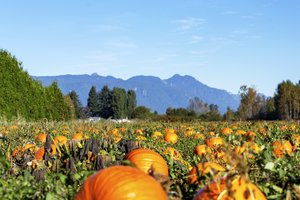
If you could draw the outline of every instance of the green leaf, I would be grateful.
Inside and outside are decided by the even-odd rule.
[[[273,162],[268,162],[265,166],[264,168],[272,171],[275,165]]]
[[[282,188],[277,186],[278,185],[273,185],[272,187],[276,192],[281,193],[283,192],[283,189]]]
[[[47,200],[53,200],[57,199],[56,195],[53,193],[49,192],[48,194],[47,192],[46,199]]]
[[[67,176],[63,174],[59,174],[59,177],[62,183],[65,184],[66,182]]]

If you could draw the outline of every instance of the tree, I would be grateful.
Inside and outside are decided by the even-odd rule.
[[[299,99],[300,94],[299,89],[299,83],[295,85],[289,80],[285,81],[284,81],[279,84],[278,84],[276,93],[274,97],[275,101],[276,111],[279,118],[283,120],[298,119],[299,115],[300,105]]]
[[[235,120],[235,112],[229,107],[227,107],[227,110],[225,114],[224,115],[224,120],[228,121],[232,121]]]
[[[133,118],[133,113],[135,109],[137,104],[136,97],[136,92],[135,94],[134,90],[128,90],[127,93],[127,111],[128,117],[129,119]]]
[[[117,119],[121,119],[126,117],[127,116],[127,112],[126,103],[127,105],[126,97],[126,93],[125,89],[120,88],[116,87],[114,87],[112,91],[112,104],[111,102],[113,114],[113,118]]]
[[[100,110],[99,115],[99,116],[104,118],[106,119],[113,116],[112,105],[112,93],[106,84],[101,90],[101,92],[99,93],[97,98],[98,102],[98,106]]]
[[[200,98],[198,97],[194,97],[194,99],[190,99],[189,101],[188,108],[186,108],[190,111],[192,111],[199,115],[205,112],[203,105],[204,107],[204,105]]]
[[[99,116],[98,113],[99,113],[99,109],[97,101],[97,94],[96,87],[94,86],[92,86],[90,90],[88,95],[87,106],[89,108],[90,114],[92,117]]]
[[[150,109],[144,106],[139,106],[135,108],[132,114],[133,119],[134,118],[141,119],[146,119],[150,117],[151,117],[152,114]]]
[[[81,118],[82,105],[79,98],[78,93],[77,95],[76,91],[72,90],[68,95],[70,98],[73,104],[74,109],[75,113],[75,117],[77,118]]]

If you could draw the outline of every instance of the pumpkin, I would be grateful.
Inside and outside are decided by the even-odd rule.
[[[182,157],[180,153],[175,149],[171,147],[168,147],[166,148],[164,153],[170,156],[172,158],[170,159],[178,160],[182,159]]]
[[[230,128],[226,127],[222,129],[221,132],[223,135],[227,135],[233,133],[233,130]]]
[[[219,181],[215,181],[203,188],[198,191],[194,198],[194,200],[228,200],[232,200],[236,199],[241,200],[266,200],[266,198],[262,191],[254,184],[242,177],[238,177],[233,180],[234,181],[228,180],[227,181],[225,177]]]
[[[118,199],[122,200],[133,199],[138,199],[149,200],[147,199],[167,200],[167,196],[159,182],[147,174],[146,174],[135,168],[127,166],[113,166],[102,170],[88,177],[87,179],[75,197],[75,200],[109,200]]]
[[[201,163],[196,166],[193,167],[190,172],[188,178],[188,182],[193,184],[197,182],[198,178],[198,171],[201,172],[202,175],[206,174],[210,172],[214,173],[215,172],[220,172],[225,171],[225,168],[218,164],[213,162],[203,162],[205,163]]]
[[[38,161],[42,160],[45,153],[45,151],[44,146],[40,148],[36,151],[35,155],[35,159]]]
[[[14,148],[11,154],[12,157],[16,157],[19,153],[19,156],[22,152],[22,147],[18,146]]]
[[[237,135],[245,135],[246,133],[247,132],[241,129],[240,129],[236,131]]]
[[[185,137],[189,137],[193,135],[194,135],[194,130],[190,127],[186,128],[186,129],[184,133]]]
[[[206,142],[207,146],[212,148],[216,146],[223,145],[224,145],[224,140],[220,137],[213,137],[206,140]]]
[[[29,144],[25,144],[22,149],[22,151],[24,151],[28,149],[30,152],[34,152],[36,148],[36,145],[31,143],[27,143]]]
[[[135,129],[135,134],[139,135],[143,135],[143,131],[141,129],[137,129],[136,131]]]
[[[289,141],[285,140],[282,145],[281,141],[277,140],[275,141],[274,141],[272,145],[273,149],[273,151],[274,155],[278,158],[283,158],[286,153],[290,155],[291,155],[292,151],[293,151],[293,147]]]
[[[198,155],[205,155],[207,153],[211,153],[211,150],[207,147],[208,146],[204,144],[202,145],[197,145],[194,150],[195,154]]]
[[[135,166],[141,170],[146,173],[149,173],[149,170],[154,170],[155,173],[158,173],[163,175],[168,176],[168,167],[166,162],[161,155],[156,152],[149,149],[139,148],[141,149],[136,149],[131,151],[126,155],[126,159],[132,162]]]
[[[158,131],[156,131],[152,134],[152,138],[157,138],[162,137],[162,133]]]
[[[167,132],[164,136],[164,140],[167,142],[169,142],[175,144],[178,140],[178,135],[175,133],[171,132]]]
[[[68,139],[66,138],[68,137],[63,136],[59,135],[61,136],[57,136],[54,138],[54,142],[57,144],[66,144]]]
[[[82,133],[78,133],[74,135],[73,134],[72,140],[74,140],[79,141],[84,139],[82,138],[84,138]]]
[[[35,135],[35,139],[43,143],[47,141],[46,140],[47,134],[46,133],[42,133],[40,134],[36,136]]]

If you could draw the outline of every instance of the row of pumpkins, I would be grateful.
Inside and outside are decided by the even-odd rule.
[[[75,198],[77,200],[83,200],[100,199],[104,200],[117,199],[155,199],[160,200],[169,198],[159,182],[155,180],[151,174],[155,173],[163,176],[168,177],[168,167],[166,161],[156,152],[149,149],[142,148],[133,150],[126,155],[126,159],[133,163],[135,167],[127,166],[112,166],[102,170],[92,175],[87,179]],[[205,187],[201,189],[195,194],[194,199],[198,200],[202,199],[206,200],[213,199],[223,200],[228,199],[242,199],[265,200],[266,198],[259,188],[244,177],[242,176],[233,177],[224,177],[217,181],[214,181]],[[207,173],[212,170],[217,171],[225,171],[224,167],[212,162],[198,164],[198,169],[203,174]],[[189,176],[189,181],[195,182],[197,179],[197,170],[194,166]]]
[[[157,174],[168,177],[168,167],[166,162],[160,154],[149,149],[142,148],[133,150],[126,155],[126,159],[135,165],[135,167],[127,166],[113,166],[102,170],[88,178],[75,198],[79,200],[82,199],[135,199],[167,199],[167,194],[159,182],[153,177],[153,171]],[[259,188],[243,176],[236,176],[234,177],[224,177],[213,181],[208,185],[198,191],[195,195],[194,199],[258,199],[262,200],[266,199],[264,195]],[[191,169],[188,177],[188,181],[193,184],[197,183],[198,179],[197,175],[199,171],[203,174],[214,172],[222,172],[226,170],[219,164],[212,162],[205,162],[199,164]],[[196,155],[202,155],[209,152],[210,148],[215,146],[224,145],[224,140],[220,137],[215,136],[206,140],[206,144],[200,145],[195,148]],[[276,140],[273,144],[273,151],[276,157],[282,157],[285,153],[290,154],[293,149],[292,145],[287,141],[281,142]],[[259,151],[259,147],[252,141],[250,140],[242,146],[235,149],[235,153],[242,153],[245,149],[249,148],[254,151]],[[178,137],[173,129],[168,129],[164,136],[164,141],[172,143],[177,143]],[[58,136],[54,138],[54,144],[51,144],[51,153],[56,154],[56,144],[65,144],[68,139],[64,136]],[[34,144],[28,144],[21,148],[13,151],[12,156],[21,151],[34,149]],[[43,147],[34,153],[37,161],[43,159],[44,151]],[[166,148],[173,157],[180,156],[178,152],[172,148]],[[40,134],[35,138],[43,143],[46,139],[46,134]],[[72,139],[75,140],[80,140],[86,137],[77,133]],[[230,129],[222,129],[222,135],[231,134]],[[253,132],[245,133],[241,131],[237,134],[248,134],[250,138],[255,137]],[[154,136],[160,137],[159,131]]]

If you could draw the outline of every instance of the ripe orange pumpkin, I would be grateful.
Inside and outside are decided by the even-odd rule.
[[[45,150],[43,145],[42,147],[37,150],[35,154],[35,157],[37,161],[38,161],[42,160],[45,153]]]
[[[61,136],[57,136],[54,138],[54,142],[57,144],[66,144],[68,140],[67,137],[63,136],[59,135]]]
[[[233,132],[234,131],[230,128],[226,127],[222,129],[221,132],[224,136],[225,135],[232,134]]]
[[[174,132],[166,132],[166,134],[164,135],[164,139],[167,143],[168,142],[175,144],[178,140],[178,135]]]
[[[72,140],[74,140],[78,141],[83,140],[84,137],[82,133],[77,133],[72,136]]]
[[[208,146],[212,148],[216,146],[223,145],[224,145],[224,140],[220,137],[213,137],[206,140],[207,147]]]
[[[88,177],[84,184],[80,190],[76,195],[75,200],[96,200],[129,199],[140,199],[149,200],[147,199],[167,200],[167,196],[162,187],[155,179],[148,175],[135,168],[127,166],[113,166],[102,170]]]
[[[231,200],[235,199],[242,200],[266,200],[266,198],[262,191],[254,184],[242,177],[237,177],[232,181],[228,180],[231,184],[227,184],[227,182],[226,178],[221,179],[219,182],[214,182],[198,191],[194,198],[194,200],[212,200],[210,199],[217,200],[215,199],[222,200]]]
[[[205,155],[207,153],[211,153],[211,150],[207,147],[208,146],[204,144],[202,145],[197,145],[194,150],[195,154],[198,155]]]
[[[286,153],[290,155],[291,155],[292,151],[293,151],[293,147],[289,141],[285,140],[282,145],[281,141],[277,140],[275,141],[274,141],[272,145],[273,149],[273,151],[274,155],[278,158],[283,158]]]
[[[149,173],[149,170],[153,169],[155,171],[154,172],[168,176],[168,166],[166,162],[161,155],[156,152],[149,149],[139,148],[141,149],[136,149],[131,151],[126,155],[126,159],[132,162],[135,166],[141,170],[146,173]]]
[[[46,133],[42,133],[40,134],[36,136],[35,135],[35,139],[43,143],[46,141],[47,134]]]
[[[180,153],[175,149],[171,147],[167,147],[164,152],[166,154],[170,156],[172,158],[170,159],[178,160],[182,159],[182,157]]]
[[[197,171],[201,172],[203,176],[205,174],[206,174],[210,172],[220,172],[225,171],[225,168],[218,164],[213,162],[204,162],[206,163],[201,163],[196,166],[193,167],[190,172],[188,178],[188,182],[194,184],[192,183],[196,183],[198,179],[198,176]]]

